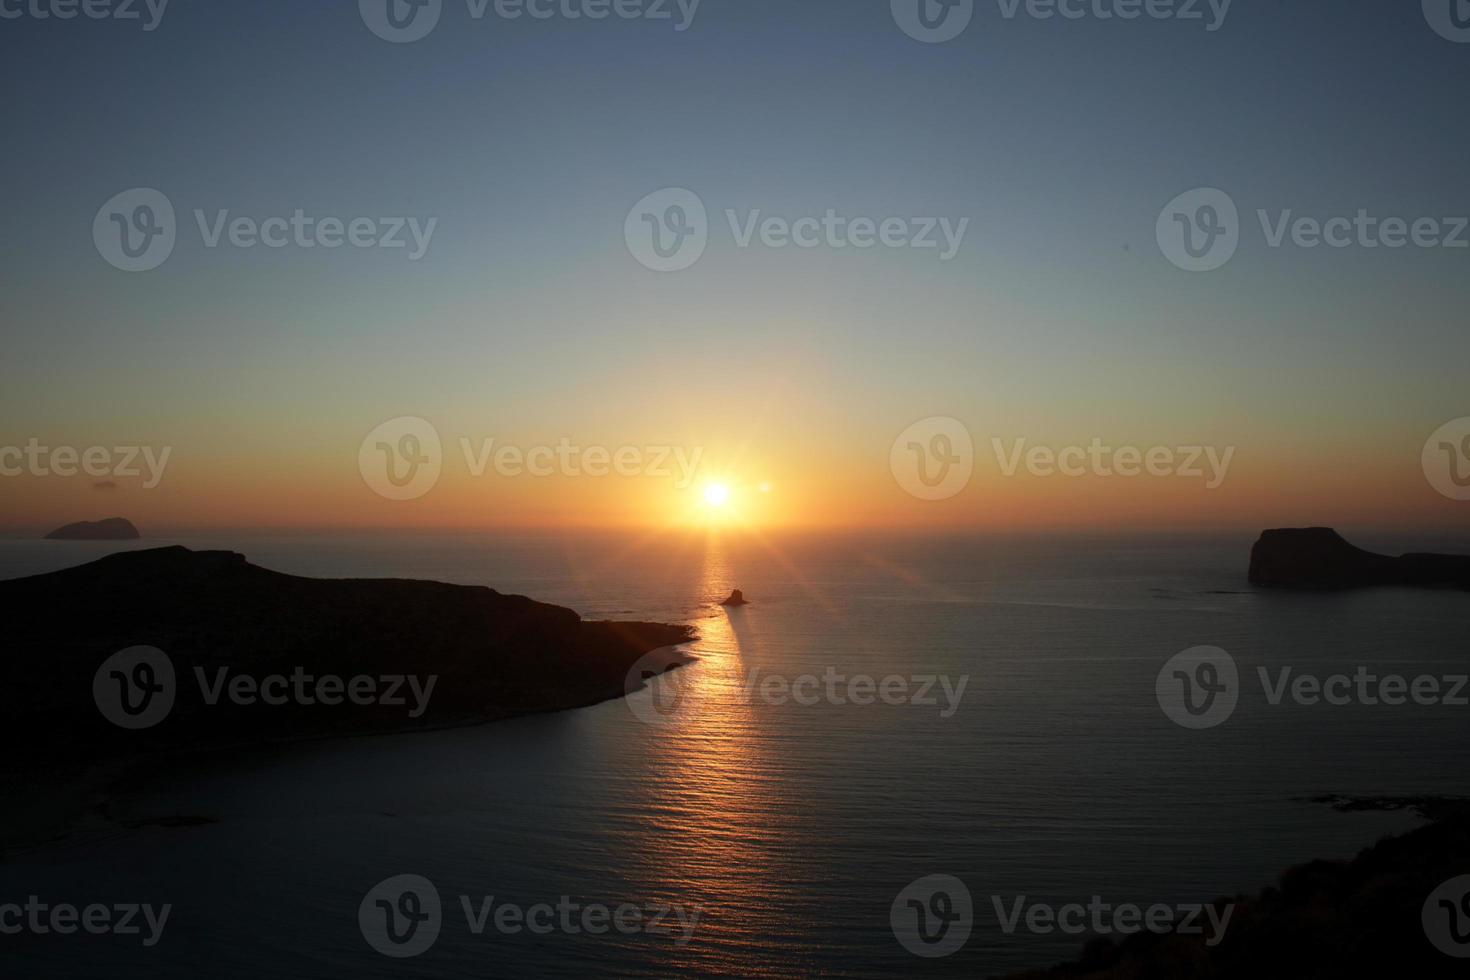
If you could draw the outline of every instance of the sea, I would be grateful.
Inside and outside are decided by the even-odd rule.
[[[0,856],[0,933],[6,903],[170,909],[162,929],[131,934],[0,934],[6,977],[450,978],[995,976],[1074,959],[1094,936],[1030,910],[1096,905],[1182,908],[1271,886],[1285,869],[1315,859],[1342,859],[1421,822],[1409,812],[1339,813],[1313,797],[1470,793],[1470,708],[1448,703],[1313,703],[1281,686],[1281,677],[1464,675],[1470,593],[1381,588],[1339,593],[1266,592],[1246,582],[1252,533],[959,535],[705,531],[211,534],[117,544],[0,539],[0,579],[39,574],[133,547],[228,548],[269,569],[306,576],[419,578],[483,586],[573,608],[585,618],[687,622],[699,630],[685,665],[626,697],[579,709],[451,730],[315,742],[188,764],[125,785],[66,836]],[[1181,653],[1197,650],[1237,671],[1233,703],[1184,720],[1166,695]],[[1363,529],[1348,537],[1375,550],[1470,550],[1470,540]],[[749,605],[718,604],[738,587]],[[45,651],[10,651],[12,665]]]

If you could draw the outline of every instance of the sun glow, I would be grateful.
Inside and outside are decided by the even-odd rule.
[[[677,516],[671,515],[674,523],[688,524],[709,529],[748,529],[769,524],[777,511],[778,495],[769,480],[751,479],[732,468],[719,467],[708,471],[703,478],[683,487],[684,503]]]

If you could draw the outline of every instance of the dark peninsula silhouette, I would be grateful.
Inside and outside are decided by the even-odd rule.
[[[1407,554],[1396,557],[1377,554],[1353,546],[1330,527],[1265,530],[1253,547],[1248,578],[1252,584],[1265,587],[1301,589],[1343,589],[1372,586],[1393,585],[1470,588],[1470,556],[1435,554]]]
[[[1424,926],[1426,900],[1447,880],[1470,872],[1470,804],[1452,800],[1352,800],[1332,797],[1335,809],[1398,809],[1406,803],[1434,822],[1403,835],[1384,838],[1349,861],[1317,860],[1284,871],[1277,885],[1257,894],[1215,899],[1215,906],[1236,905],[1223,940],[1211,948],[1200,935],[1141,932],[1118,941],[1102,936],[1087,943],[1078,961],[1049,969],[1012,975],[1009,980],[1255,980],[1259,978],[1410,978],[1432,980],[1466,977],[1466,961],[1433,946]],[[1430,915],[1455,915],[1456,928],[1463,928],[1465,909],[1430,909]]]
[[[171,547],[115,554],[79,567],[0,583],[0,609],[7,625],[8,673],[0,687],[0,729],[12,747],[0,769],[37,771],[52,764],[126,760],[176,749],[203,750],[280,740],[443,727],[587,705],[624,695],[626,675],[644,653],[694,639],[690,627],[640,622],[588,622],[568,609],[485,588],[411,580],[326,580],[291,576],[249,564],[242,554]],[[126,730],[106,720],[93,691],[102,664],[115,653],[136,646],[153,646],[168,656],[174,676],[174,702],[166,718],[146,729]],[[291,697],[286,704],[238,703],[227,693],[237,677],[296,676],[374,679],[376,692],[386,692],[392,677],[436,678],[423,711],[410,718],[410,685],[396,687],[397,704],[354,702],[337,689],[337,704]]]
[[[135,526],[128,520],[121,518],[110,518],[93,522],[78,522],[66,525],[45,535],[45,539],[52,540],[136,540],[142,537]]]

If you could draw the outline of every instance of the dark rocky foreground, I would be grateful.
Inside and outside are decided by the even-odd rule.
[[[1336,589],[1388,585],[1470,588],[1470,556],[1431,554],[1408,554],[1396,557],[1373,553],[1353,546],[1330,527],[1265,530],[1253,547],[1249,572],[1250,583],[1266,587],[1305,589]]]
[[[1426,903],[1448,880],[1470,873],[1470,803],[1433,798],[1401,801],[1355,801],[1332,797],[1335,809],[1417,809],[1436,821],[1402,836],[1385,838],[1350,861],[1318,860],[1286,870],[1276,886],[1256,894],[1216,899],[1214,905],[1236,904],[1223,940],[1211,948],[1200,935],[1138,933],[1120,942],[1100,938],[1087,945],[1078,961],[1049,969],[1014,975],[1010,980],[1257,980],[1276,977],[1315,980],[1356,977],[1433,979],[1470,976],[1470,959],[1453,957],[1432,944],[1425,926]],[[1460,931],[1470,930],[1470,907],[1446,909],[1431,901],[1429,913],[1437,927],[1453,910]],[[1470,934],[1460,949],[1470,954]]]
[[[136,540],[141,537],[137,528],[128,520],[121,518],[111,518],[93,522],[79,522],[66,525],[45,535],[46,540]]]
[[[4,678],[0,686],[0,723],[9,751],[0,755],[0,770],[35,775],[56,766],[135,761],[175,750],[202,751],[283,740],[440,727],[582,706],[625,694],[629,671],[648,650],[692,640],[689,627],[636,622],[584,622],[574,611],[482,588],[409,580],[317,580],[281,574],[249,564],[241,554],[175,547],[116,554],[89,564],[41,576],[0,582],[0,608],[7,640]],[[174,675],[172,703],[164,718],[147,728],[127,729],[107,720],[99,703],[119,698],[125,682],[163,684],[162,672],[137,673],[136,664],[116,671],[99,670],[116,652],[141,645],[166,653]],[[272,693],[288,691],[286,704],[238,703],[228,693],[236,682],[249,687],[274,675],[286,678]],[[356,682],[365,702],[368,684],[370,678],[373,703],[355,703],[347,693]],[[427,699],[414,696],[410,676],[424,689],[431,676],[434,684]],[[318,685],[327,674],[341,679],[342,687]],[[304,704],[296,691],[305,689],[314,703]],[[211,705],[205,691],[219,692]]]

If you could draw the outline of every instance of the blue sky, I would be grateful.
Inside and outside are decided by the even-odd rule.
[[[667,428],[674,404],[686,425],[730,436],[744,418],[799,419],[826,443],[880,447],[911,419],[943,412],[1003,431],[1084,435],[1101,423],[1132,437],[1228,438],[1276,453],[1307,445],[1395,447],[1415,459],[1423,432],[1464,414],[1466,249],[1267,248],[1254,211],[1416,217],[1470,215],[1463,95],[1470,80],[1470,47],[1438,36],[1417,3],[1236,2],[1216,32],[1199,21],[1005,18],[997,1],[977,3],[970,29],[948,44],[922,44],[899,31],[887,0],[703,0],[688,31],[655,20],[472,19],[464,0],[447,0],[437,29],[415,44],[388,44],[366,29],[355,2],[171,2],[155,31],[122,21],[0,19],[0,77],[8,94],[0,182],[6,189],[4,324],[11,372],[6,414],[30,429],[104,424],[188,443],[229,425],[251,452],[311,430],[352,432],[400,411],[558,431]],[[205,249],[192,225],[194,208],[234,215],[413,216],[438,219],[431,250],[418,263],[381,250]],[[963,249],[951,263],[919,250],[738,249],[725,226],[725,209],[774,215],[941,216],[971,219]],[[624,217],[640,197],[667,186],[693,189],[710,209],[711,247],[691,270],[657,275],[634,262],[623,242]],[[1221,187],[1240,205],[1244,240],[1230,264],[1209,274],[1182,273],[1161,256],[1153,231],[1163,204],[1194,187]],[[101,261],[89,230],[102,202],[132,186],[160,189],[179,211],[180,243],[161,269],[128,275]]]

